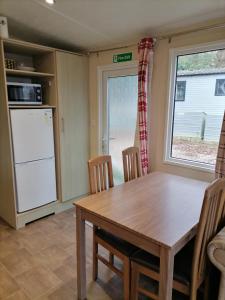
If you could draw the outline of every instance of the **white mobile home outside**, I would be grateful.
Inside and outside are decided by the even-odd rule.
[[[177,82],[182,82],[186,87],[183,93],[184,99],[175,101],[176,111],[174,121],[174,136],[178,137],[197,137],[207,141],[218,141],[220,133],[223,116],[225,108],[225,69],[217,70],[185,71],[179,71],[177,77]]]

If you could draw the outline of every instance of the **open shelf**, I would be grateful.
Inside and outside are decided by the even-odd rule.
[[[9,109],[32,109],[30,108],[35,109],[39,109],[54,108],[52,109],[56,108],[56,106],[46,105],[9,105]]]
[[[14,39],[3,39],[4,43],[4,47],[6,52],[18,53],[23,54],[31,54],[38,55],[52,52],[56,49],[53,48],[40,45],[28,42],[18,40]]]
[[[54,77],[55,75],[51,73],[35,72],[31,71],[27,71],[12,69],[6,69],[6,73],[7,75],[22,76],[39,77]]]

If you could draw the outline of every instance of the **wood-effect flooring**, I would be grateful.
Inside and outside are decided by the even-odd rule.
[[[0,219],[0,299],[9,300],[68,300],[77,298],[76,279],[76,247],[75,224],[75,213],[74,208],[59,214],[50,216],[32,223],[17,231],[9,227],[4,221]],[[99,264],[99,278],[96,282],[92,282],[92,228],[86,225],[87,237],[87,259],[88,299],[104,300],[113,299],[118,300],[122,299],[122,281],[103,265]]]
[[[73,300],[77,299],[76,269],[76,238],[75,209],[71,209],[56,215],[52,215],[27,225],[23,228],[18,230],[13,229],[0,219],[0,300]],[[123,300],[123,287],[121,279],[99,261],[99,275],[96,282],[92,282],[92,226],[86,225],[87,280],[88,300]],[[100,248],[100,253],[108,259],[108,253]],[[121,262],[115,259],[116,267],[122,267]],[[176,300],[187,299],[174,294]],[[143,284],[150,284],[148,283],[143,280]],[[145,300],[145,297],[140,297],[141,300]]]

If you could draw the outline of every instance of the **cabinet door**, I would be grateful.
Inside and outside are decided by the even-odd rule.
[[[88,177],[87,162],[89,154],[89,142],[88,129],[89,125],[88,96],[88,62],[87,57],[57,51],[56,57],[57,61],[58,98],[59,100],[59,116],[61,124],[60,132],[61,160],[61,171],[62,193],[62,201],[70,200],[85,194],[88,192]]]

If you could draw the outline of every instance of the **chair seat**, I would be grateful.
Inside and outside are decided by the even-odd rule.
[[[192,262],[194,246],[194,239],[193,239],[179,252],[176,255],[174,261],[174,279],[179,282],[189,286],[191,281],[191,276]],[[132,255],[131,256],[131,261],[133,261],[139,264],[156,272],[159,272],[160,260],[159,258],[143,250],[139,250]]]
[[[121,252],[123,254],[129,257],[139,249],[135,246],[117,237],[106,231],[102,229],[97,229],[96,233],[96,237],[97,236],[109,244],[114,248]]]

